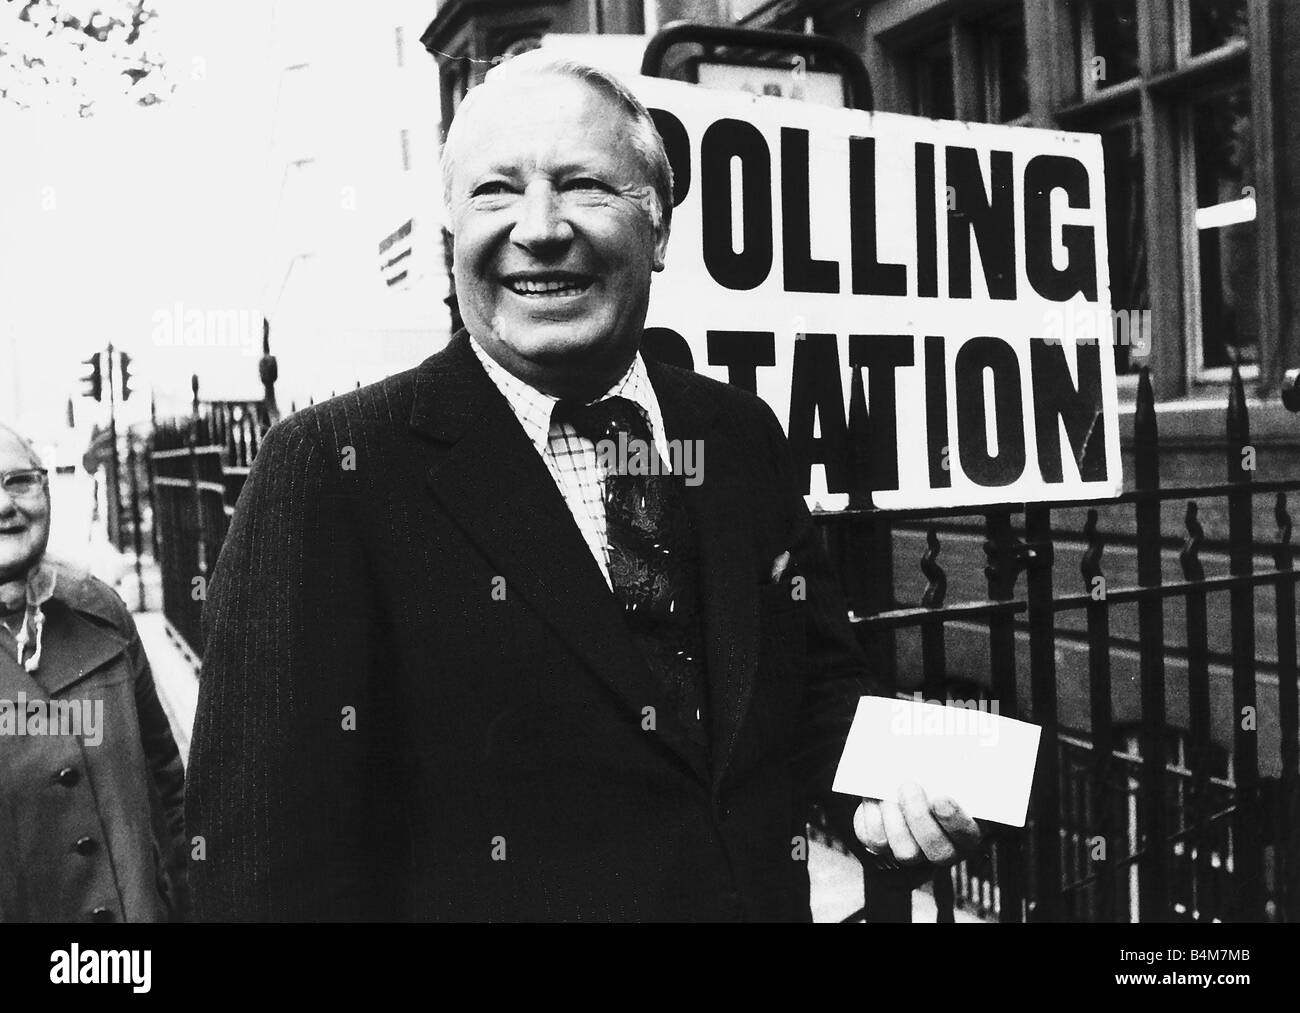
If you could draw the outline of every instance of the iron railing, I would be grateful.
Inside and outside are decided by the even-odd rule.
[[[177,419],[155,420],[149,454],[164,616],[197,656],[202,654],[201,614],[211,570],[215,564],[235,506],[263,436],[276,417],[272,401],[199,401],[197,376],[191,381],[194,395],[191,416]]]
[[[1252,921],[1300,919],[1300,735],[1297,725],[1296,570],[1287,495],[1300,489],[1300,476],[1258,481],[1244,462],[1255,459],[1241,378],[1234,374],[1226,415],[1226,483],[1161,489],[1156,411],[1149,378],[1144,370],[1138,387],[1133,440],[1134,488],[1115,499],[887,513],[864,506],[818,516],[823,538],[847,591],[854,626],[878,674],[901,693],[944,699],[952,677],[980,687],[1003,715],[1031,720],[1043,728],[1027,827],[995,834],[989,853],[937,875],[932,884],[940,921],[952,921],[956,905],[997,920]],[[967,544],[976,531],[983,535],[984,595],[948,602],[943,539]],[[865,869],[865,906],[849,920],[911,920],[911,894],[889,873]],[[894,553],[924,538],[918,562],[925,586],[915,605],[895,601]],[[1115,569],[1130,579],[1108,579],[1104,517],[1131,510],[1131,535]],[[1163,508],[1184,505],[1176,580],[1165,576],[1173,554],[1163,531]],[[1225,538],[1207,540],[1201,503],[1223,498]],[[1269,496],[1277,529],[1257,542],[1254,498]],[[1116,716],[1114,700],[1136,683],[1137,715]],[[1058,674],[1064,644],[1086,653],[1086,665]],[[946,648],[959,639],[964,647],[960,670],[953,673]],[[1055,565],[1071,546],[1079,551],[1072,571]],[[1221,572],[1206,574],[1206,545],[1217,553]],[[1069,723],[1062,722],[1059,696],[1070,694]],[[971,649],[971,630],[978,631],[983,665]],[[1256,598],[1273,606],[1256,614]],[[1261,758],[1260,738],[1271,744]]]

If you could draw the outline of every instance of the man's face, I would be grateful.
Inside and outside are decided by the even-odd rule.
[[[668,233],[655,236],[648,210],[653,194],[645,165],[625,137],[629,119],[615,103],[584,82],[561,76],[540,76],[485,91],[471,112],[473,133],[458,148],[452,183],[455,279],[461,312],[467,328],[493,358],[514,375],[555,396],[597,396],[621,375],[632,359],[642,336],[652,272],[661,266]]]
[[[4,490],[0,483],[0,583],[22,577],[44,552],[48,541],[50,520],[50,502],[47,488],[43,484],[30,494],[14,496]],[[25,447],[12,433],[0,427],[0,473],[30,468],[35,465]]]

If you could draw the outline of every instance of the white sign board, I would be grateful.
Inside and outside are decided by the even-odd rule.
[[[638,77],[629,81],[657,119],[678,179],[666,269],[653,283],[645,347],[673,350],[701,373],[747,387],[766,400],[787,429],[811,506],[830,509],[846,507],[849,492],[869,490],[879,508],[936,507],[1115,496],[1122,487],[1107,259],[1102,152],[1098,136],[860,112]]]

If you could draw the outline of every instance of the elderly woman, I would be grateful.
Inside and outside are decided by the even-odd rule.
[[[47,476],[30,444],[6,427],[0,425],[0,921],[106,922],[183,920],[188,907],[183,820],[183,773],[177,747],[155,691],[149,664],[127,608],[106,584],[45,557],[51,511]]]

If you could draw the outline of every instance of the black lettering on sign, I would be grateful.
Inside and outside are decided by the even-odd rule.
[[[827,492],[837,493],[848,492],[849,472],[847,432],[836,334],[812,333],[796,336],[792,372],[789,422],[787,432],[803,494],[809,494],[811,487],[811,468],[814,463],[825,464]],[[814,437],[814,422],[820,425],[821,437]]]
[[[985,487],[998,487],[1012,484],[1020,478],[1024,470],[1026,457],[1021,380],[1017,353],[1006,341],[995,337],[982,336],[969,339],[958,351],[955,363],[955,388],[959,454],[962,469],[972,482]],[[985,414],[989,407],[985,402],[984,369],[991,369],[993,376],[993,407],[997,447],[996,454],[991,453],[986,434]]]
[[[884,295],[907,295],[906,266],[898,264],[883,264],[878,261],[876,179],[874,137],[849,137],[850,225],[852,260],[852,289],[855,294]]]
[[[676,116],[665,110],[654,108],[648,110],[664,145],[673,177],[673,207],[679,206],[689,192],[691,181],[690,143],[688,134],[684,126]]]
[[[934,489],[951,487],[951,462],[952,450],[949,442],[947,408],[948,401],[945,341],[942,336],[927,335],[924,342],[927,449],[930,487]]]
[[[1081,291],[1088,301],[1097,301],[1097,265],[1093,227],[1082,225],[1061,225],[1061,241],[1069,254],[1066,266],[1059,270],[1054,267],[1052,256],[1054,238],[1050,207],[1052,190],[1064,189],[1070,208],[1091,208],[1087,168],[1077,160],[1063,156],[1039,155],[1030,160],[1025,171],[1025,240],[1027,277],[1034,289],[1044,298],[1065,302]]]
[[[674,330],[664,327],[651,327],[644,330],[640,349],[643,357],[651,359],[681,368],[690,370],[694,369],[693,354],[687,341]]]
[[[896,378],[897,368],[914,364],[914,338],[910,335],[874,335],[854,334],[849,336],[849,358],[851,367],[865,367],[868,372],[868,473],[870,490],[897,490],[899,483]]]
[[[1067,437],[1083,482],[1101,481],[1107,478],[1105,453],[1106,431],[1101,382],[1101,344],[1097,342],[1077,344],[1078,387],[1071,377],[1063,346],[1054,342],[1033,339],[1031,343],[1031,371],[1039,466],[1044,482],[1063,482],[1058,417],[1064,421]]]
[[[915,173],[917,260],[917,296],[922,297],[937,297],[937,233],[934,202],[935,190],[935,174],[934,145],[926,143],[916,143],[915,148]]]
[[[781,190],[782,194],[784,289],[788,292],[838,293],[840,289],[838,262],[812,259],[810,249],[811,218],[810,213],[809,132],[802,129],[783,127],[781,131]]]
[[[725,365],[728,370],[728,383],[752,393],[757,393],[757,366],[775,366],[775,332],[709,330],[706,335],[708,362],[712,365]]]
[[[994,150],[990,153],[991,190],[986,190],[977,150],[971,148],[951,147],[946,150],[947,185],[954,189],[954,206],[948,208],[949,295],[953,298],[970,298],[972,294],[971,233],[977,242],[990,298],[1011,300],[1016,298],[1013,162],[1011,152]]]
[[[727,288],[744,291],[755,288],[765,280],[770,272],[773,256],[773,237],[770,151],[761,132],[750,123],[729,118],[716,121],[706,130],[701,142],[701,166],[702,246],[705,265],[715,281]],[[737,253],[732,246],[732,158],[739,159],[741,167],[741,204],[743,249]]]

